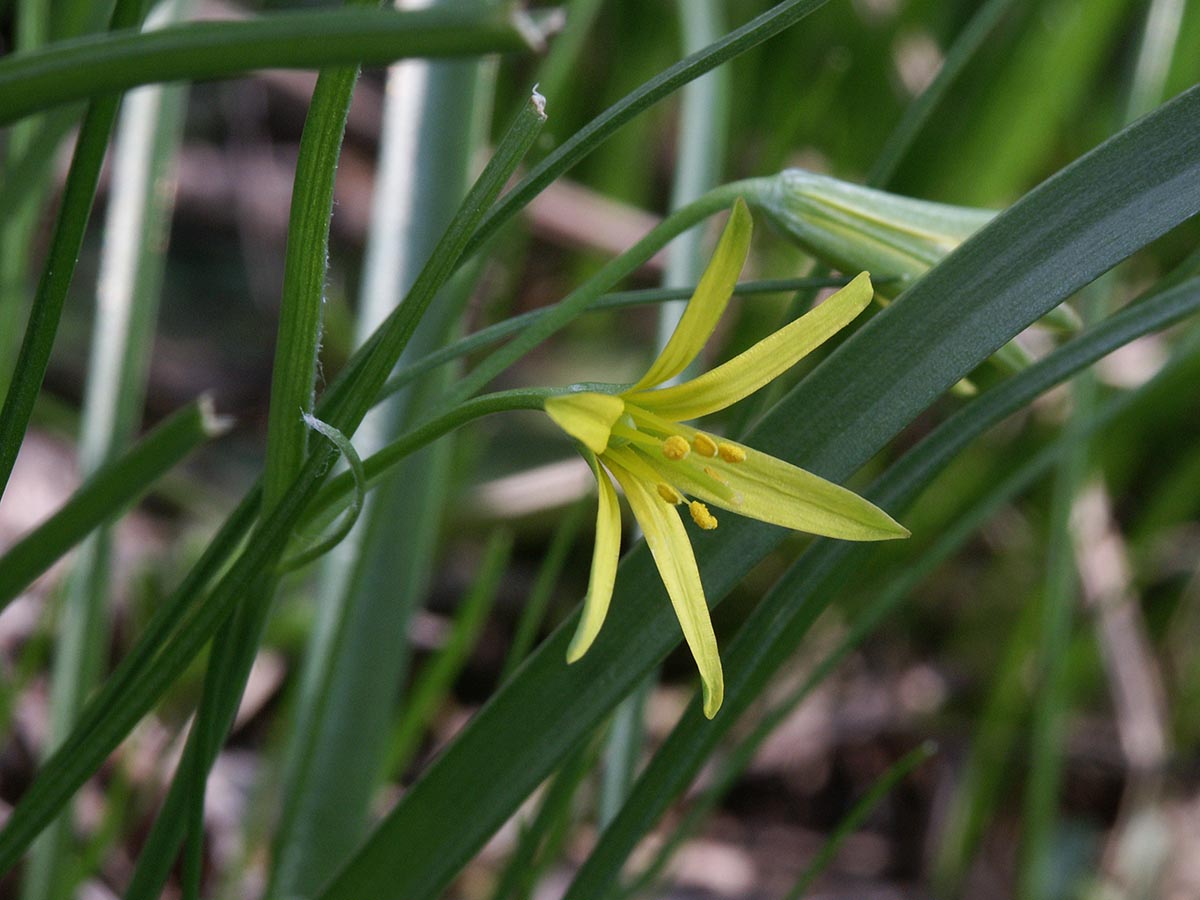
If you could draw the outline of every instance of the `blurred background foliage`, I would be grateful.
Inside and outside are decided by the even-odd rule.
[[[1125,412],[1088,446],[1088,483],[1103,484],[1099,536],[1124,574],[1124,632],[1145,639],[1145,656],[1113,643],[1103,616],[1072,595],[1076,615],[1062,657],[1067,688],[1056,821],[1045,847],[1055,878],[1031,889],[1022,847],[1042,630],[1038,620],[1054,518],[1053,480],[1044,476],[967,530],[926,575],[913,568],[1005,479],[1061,434],[1073,402],[1067,389],[1054,390],[968,447],[903,519],[913,540],[879,549],[842,589],[766,698],[634,856],[631,879],[678,833],[686,837],[670,865],[647,883],[652,897],[784,897],[870,789],[930,738],[938,748],[907,767],[840,845],[805,895],[826,897],[1199,896],[1200,584],[1200,402],[1192,369]],[[863,184],[890,135],[975,16],[997,15],[994,27],[949,86],[885,187],[915,197],[1000,210],[1200,75],[1200,4],[1162,0],[837,0],[722,68],[730,96],[721,182],[801,167]],[[146,428],[206,390],[238,426],[165,479],[116,530],[107,660],[119,659],[261,467],[294,165],[314,75],[274,72],[189,87],[180,143],[159,189],[174,190],[142,416]],[[445,454],[439,522],[425,547],[426,576],[405,626],[414,657],[390,688],[389,782],[372,791],[371,816],[387,808],[545,633],[570,613],[585,589],[590,553],[589,478],[568,462],[572,448],[542,417],[517,412],[465,429]],[[667,212],[681,151],[678,95],[634,118],[495,239],[447,336],[558,301]],[[210,778],[206,820],[205,895],[255,897],[272,878],[270,856],[306,660],[329,582],[311,570],[289,578],[271,617],[236,727]],[[684,55],[678,10],[687,0],[567,0],[568,19],[546,58],[520,54],[482,65],[470,108],[445,107],[446,128],[476,117],[494,141],[540,77],[550,119],[526,162],[535,163],[613,103]],[[120,897],[147,833],[204,676],[198,661],[106,770],[86,786],[61,863],[72,872],[60,896]],[[0,514],[0,540],[7,546],[69,496],[87,374],[112,177],[106,171],[31,432]],[[466,869],[449,897],[556,897],[590,852],[615,756],[597,735]],[[343,366],[356,344],[386,80],[382,70],[366,70],[355,93],[336,181],[318,389]],[[15,802],[45,751],[49,674],[68,564],[54,570],[0,616],[2,662],[0,799]],[[501,377],[505,387],[633,378],[654,351],[659,316],[648,307],[586,315]],[[735,746],[896,585],[914,577],[889,616],[781,721],[695,827],[688,822]],[[1200,227],[1193,220],[1152,243],[1077,302],[1092,322],[1194,258]],[[66,169],[65,140],[45,152],[27,228],[5,225],[6,293],[30,295]],[[677,649],[634,714],[644,728],[624,746],[635,770],[664,738],[694,690],[691,660]],[[1148,382],[1177,344],[1196,337],[1194,323],[1136,341],[1096,367],[1093,406]],[[1123,717],[1156,714],[1113,704],[1124,676],[1161,685],[1165,750],[1149,774],[1122,751]],[[795,301],[783,293],[741,299],[709,351],[722,360],[776,327]],[[725,641],[807,542],[798,535],[754,569],[713,616]],[[748,278],[800,277],[815,264],[759,218]],[[964,402],[943,397],[852,483],[859,488]],[[12,0],[0,19],[6,47],[21,46],[22,17],[38,5]],[[765,0],[716,2],[727,30],[772,6]],[[466,188],[461,174],[423,185],[450,215]],[[301,5],[197,3],[198,14],[224,16]],[[1171,40],[1144,49],[1153,16],[1176,17]],[[402,533],[419,524],[401,500],[381,513]],[[624,286],[654,288],[664,277],[657,258]],[[1087,586],[1091,562],[1084,545],[1070,555]],[[22,142],[16,125],[7,131],[10,166]],[[1053,346],[1037,332],[1026,343],[1036,356]],[[0,890],[4,897],[24,892],[18,872]],[[1115,651],[1133,675],[1105,661]],[[556,41],[579,48],[556,58]]]

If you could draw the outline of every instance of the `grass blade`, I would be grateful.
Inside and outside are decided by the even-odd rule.
[[[271,896],[296,895],[328,879],[352,852],[367,827],[410,658],[409,642],[392,637],[409,633],[410,618],[426,597],[437,555],[441,518],[446,508],[453,441],[443,440],[408,459],[369,501],[363,521],[345,547],[327,561],[319,576],[320,619],[309,643],[285,764],[283,811],[275,832]],[[388,71],[372,210],[356,324],[356,339],[363,342],[405,295],[469,185],[475,157],[483,141],[479,112],[485,109],[482,70],[492,68],[476,62],[408,60]],[[425,379],[374,409],[357,432],[357,443],[364,453],[373,452],[422,414],[430,395],[441,396],[452,370]],[[469,267],[447,285],[402,354],[401,364],[443,344],[455,332],[469,293]],[[419,523],[402,543],[395,540],[396,521]]]
[[[33,112],[64,103],[149,83],[182,80],[196,81],[235,76],[261,68],[317,68],[334,65],[389,63],[405,57],[465,56],[527,50],[537,30],[525,16],[500,8],[465,4],[455,8],[397,12],[389,10],[316,10],[271,14],[251,21],[193,22],[142,34],[130,33],[82,38],[55,44],[40,51],[0,59],[0,124],[7,124]]]
[[[591,503],[585,500],[574,504],[560,522],[554,533],[521,611],[498,682],[503,683],[508,680],[528,655],[534,645],[555,587],[562,574],[568,555],[585,519],[591,511]]]
[[[159,425],[125,454],[99,469],[58,512],[16,544],[0,560],[0,606],[7,605],[38,576],[102,523],[113,520],[145,493],[155,481],[205,441],[228,430],[228,422],[213,415],[205,398],[174,414]]]
[[[84,117],[63,194],[60,210],[13,374],[0,413],[0,498],[4,492],[46,371],[68,289],[72,279],[95,196],[101,167],[120,101],[120,95],[104,95],[91,103]],[[111,21],[111,30],[131,27],[141,20],[141,0],[119,0]]]
[[[936,745],[931,742],[926,742],[907,754],[887,769],[841,822],[824,844],[816,857],[810,864],[786,896],[786,900],[799,900],[831,862],[847,838],[859,828],[882,799],[911,772],[937,753]]]
[[[445,643],[425,668],[414,687],[404,713],[393,732],[385,770],[400,772],[406,769],[418,750],[420,742],[476,644],[499,589],[512,552],[513,536],[509,531],[496,531],[488,542],[474,583],[456,613],[452,630]]]
[[[126,99],[117,127],[113,153],[113,173],[97,292],[97,310],[81,426],[80,469],[86,478],[127,448],[140,421],[165,255],[163,251],[174,192],[161,190],[179,147],[187,89],[173,86],[137,90]],[[68,735],[85,697],[98,680],[110,636],[107,618],[111,558],[110,527],[106,522],[81,546],[62,601],[50,699],[51,721],[48,750]],[[74,892],[70,878],[87,874],[69,867],[70,815],[63,815],[37,844],[22,886],[24,900],[50,900]],[[184,2],[176,0],[152,14],[148,26],[184,15]]]
[[[498,228],[511,218],[557,177],[570,169],[632,118],[684,85],[774,36],[823,6],[827,0],[784,0],[720,40],[678,62],[654,78],[646,82],[587,124],[542,161],[488,214],[464,254],[468,256],[477,251]]]

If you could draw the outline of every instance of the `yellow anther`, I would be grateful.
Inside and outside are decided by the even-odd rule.
[[[740,463],[746,459],[746,451],[741,447],[727,442],[723,442],[718,445],[718,451],[721,458],[725,461],[731,463]]]
[[[679,492],[669,485],[664,483],[657,484],[657,491],[660,496],[666,502],[674,505],[683,502],[683,497]]]
[[[686,439],[679,435],[672,435],[664,440],[662,444],[662,452],[666,458],[675,461],[683,460],[690,452],[690,446]]]
[[[705,434],[701,433],[697,433],[693,439],[692,445],[696,452],[701,455],[710,458],[716,456],[718,451],[718,445],[712,438]]]
[[[691,501],[689,505],[689,510],[693,520],[702,530],[712,530],[717,528],[718,524],[718,520],[711,514],[706,505],[698,501]]]
[[[723,484],[727,483],[726,479],[717,471],[709,466],[704,466],[703,470],[706,475]]]

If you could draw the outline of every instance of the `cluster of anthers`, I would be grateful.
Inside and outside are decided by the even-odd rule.
[[[728,469],[746,460],[746,449],[729,441],[717,440],[702,431],[695,431],[690,436],[676,431],[663,437],[664,425],[679,426],[636,411],[628,417],[634,422],[632,427],[619,424],[613,430],[614,442],[626,442],[635,454],[659,451],[665,463],[656,459],[651,465],[664,480],[657,482],[656,489],[660,497],[669,504],[677,506],[686,502],[692,521],[703,530],[715,530],[719,522],[704,502],[686,497],[686,490],[676,485],[698,482],[711,493],[722,496],[730,505],[737,506],[741,502],[736,490],[730,484],[730,478],[737,475]]]

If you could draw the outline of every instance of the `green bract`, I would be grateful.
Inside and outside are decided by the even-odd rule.
[[[775,225],[814,257],[846,273],[866,270],[888,279],[876,285],[876,294],[885,299],[894,299],[996,215],[995,211],[925,201],[897,195],[799,169],[788,169],[774,176],[746,181],[748,203],[762,210]],[[1064,303],[1042,319],[1046,326],[1063,331],[1077,331],[1080,322],[1073,310]],[[1002,362],[1018,363],[1016,359],[1005,357]]]

